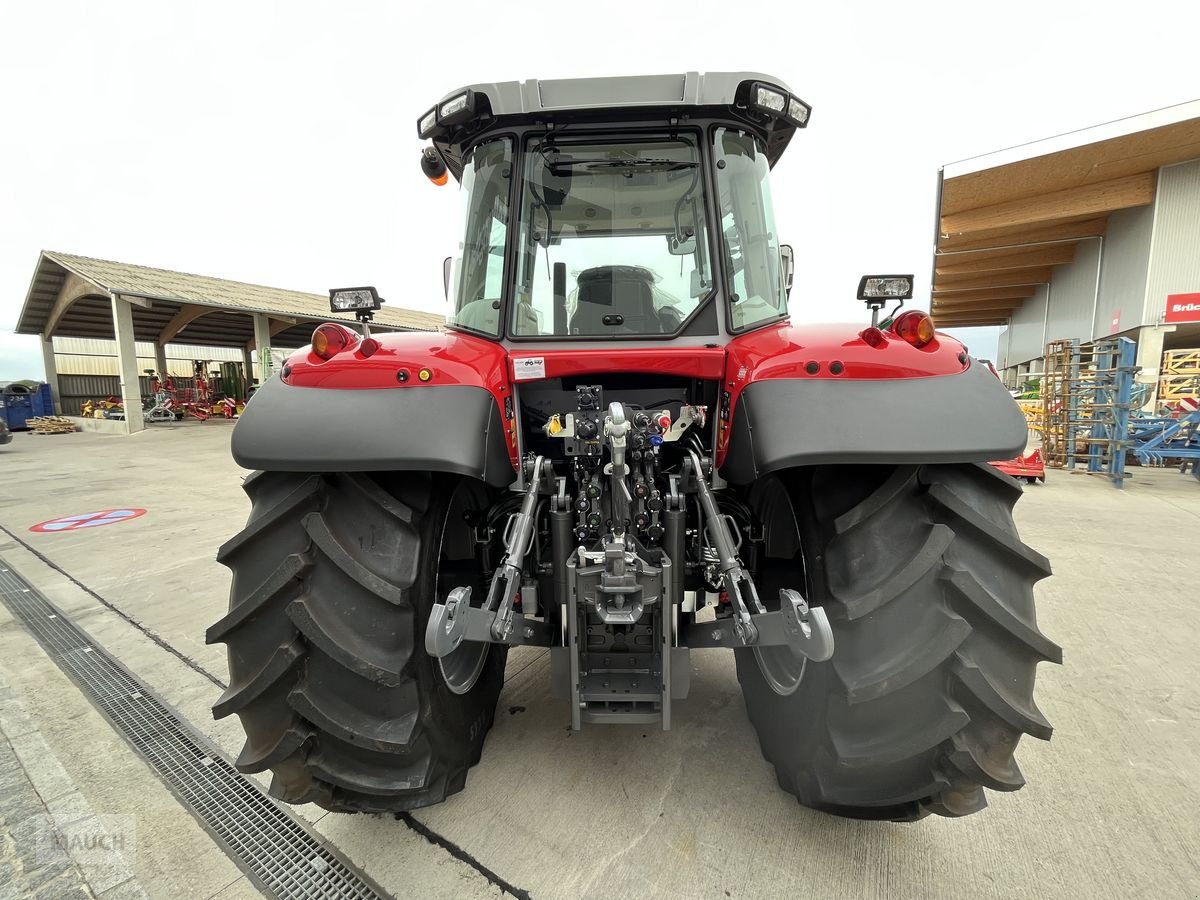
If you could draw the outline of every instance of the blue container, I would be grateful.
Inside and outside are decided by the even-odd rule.
[[[31,396],[32,411],[34,416],[50,416],[55,415],[51,386],[46,383],[40,383]]]
[[[14,394],[5,392],[0,395],[0,414],[5,420],[11,430],[22,430],[27,429],[27,420],[32,414],[32,406],[29,394]]]

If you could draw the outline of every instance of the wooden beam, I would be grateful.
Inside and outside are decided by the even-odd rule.
[[[1034,269],[1044,265],[1064,265],[1075,260],[1075,245],[1068,241],[1061,241],[1056,244],[1043,244],[1030,247],[1008,248],[1001,250],[983,250],[961,253],[939,253],[934,261],[938,272],[992,272],[1004,269]]]
[[[991,249],[1001,250],[1018,246],[1065,240],[1077,240],[1104,235],[1107,224],[1107,217],[1097,218],[1087,218],[1030,227],[1022,225],[1008,228],[988,229],[969,235],[941,236],[938,242],[938,253]]]
[[[1151,203],[1154,197],[1156,173],[1147,172],[1113,180],[973,209],[941,217],[940,233],[947,236],[977,233],[985,230],[1042,224],[1075,217],[1092,216]]]
[[[194,305],[187,305],[182,307],[161,331],[157,343],[162,346],[174,339],[190,324],[200,318],[211,313],[219,311],[217,307]]]
[[[977,274],[956,274],[937,276],[934,285],[935,291],[949,290],[953,287],[964,290],[968,289],[1001,287],[1015,285],[1035,285],[1049,283],[1053,270],[1048,267],[1040,269],[1023,269],[1004,272]]]
[[[932,316],[937,321],[949,320],[958,321],[991,320],[1007,320],[1011,314],[1009,311],[994,311],[992,312],[969,313],[963,312],[941,313],[936,313]]]
[[[970,310],[966,309],[958,309],[954,310],[936,310],[931,313],[935,318],[956,318],[989,317],[1006,316],[1013,310],[997,309]]]
[[[121,300],[125,301],[134,306],[148,309],[153,307],[153,303],[151,299],[147,298],[132,296],[118,293],[112,296],[119,296]]]
[[[968,317],[955,315],[951,316],[934,316],[934,323],[937,328],[960,327],[1000,326],[1008,324],[1011,315],[999,313],[994,315],[983,317]]]
[[[970,254],[939,255],[935,263],[935,271],[938,275],[998,271],[1059,265],[1073,262],[1076,244],[1066,242],[1000,254],[988,253],[978,255]]]
[[[995,311],[976,313],[960,313],[956,312],[948,313],[936,313],[933,317],[936,322],[940,322],[944,320],[963,321],[975,321],[1008,320],[1016,312],[1012,310],[995,310]]]
[[[993,327],[1004,328],[1009,324],[1009,318],[1005,316],[1000,316],[995,318],[972,320],[948,319],[934,321],[935,329],[940,331],[955,328]]]
[[[968,303],[949,305],[935,303],[932,310],[932,314],[945,314],[980,312],[986,312],[990,313],[1015,310],[1025,302],[1021,299],[1015,299],[1007,303],[997,302],[983,302],[975,304]]]
[[[932,295],[934,301],[945,300],[981,301],[994,300],[1006,300],[1010,298],[1026,298],[1031,297],[1037,292],[1037,286],[1033,285],[1022,286],[1002,287],[971,290],[939,289],[934,291]]]
[[[1002,328],[1008,325],[1007,320],[996,320],[976,323],[970,322],[935,322],[935,328],[939,331],[946,331],[954,329],[984,327],[993,327]]]
[[[1180,122],[1142,130],[1114,138],[1091,141],[1069,149],[1040,153],[1023,160],[994,166],[961,176],[947,178],[943,185],[942,209],[947,214],[998,203],[1018,195],[1028,196],[1041,195],[1084,184],[1110,180],[1135,174],[1155,171],[1165,165],[1200,158],[1200,119],[1194,118]]]

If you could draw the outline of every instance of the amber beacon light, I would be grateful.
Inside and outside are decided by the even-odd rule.
[[[421,165],[422,171],[432,183],[438,186],[446,185],[448,178],[448,171],[444,162],[433,147],[428,147],[423,150],[421,157]]]

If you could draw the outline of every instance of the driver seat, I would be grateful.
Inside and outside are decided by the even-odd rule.
[[[577,279],[578,291],[576,308],[570,323],[570,334],[575,335],[603,335],[614,332],[646,334],[662,334],[662,327],[653,305],[653,275],[643,267],[614,265],[595,267],[582,271]],[[604,318],[620,316],[619,322],[611,318],[607,324]]]

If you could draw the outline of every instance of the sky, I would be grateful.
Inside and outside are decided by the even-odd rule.
[[[313,292],[348,284],[374,284],[392,305],[443,312],[441,259],[455,248],[458,204],[452,187],[436,189],[420,174],[416,118],[454,88],[474,82],[694,71],[747,70],[774,74],[814,107],[810,127],[797,135],[774,173],[774,204],[781,237],[796,250],[797,272],[790,306],[795,321],[865,321],[855,290],[860,275],[871,272],[916,272],[915,306],[928,306],[937,171],[946,163],[1200,97],[1195,41],[1200,29],[1200,3],[1142,0],[1136,10],[1112,0],[786,4],[754,0],[658,4],[462,1],[451,6],[356,2],[204,2],[0,2],[0,380],[42,377],[37,339],[12,334],[41,248]],[[956,329],[977,356],[995,358],[998,329]]]

